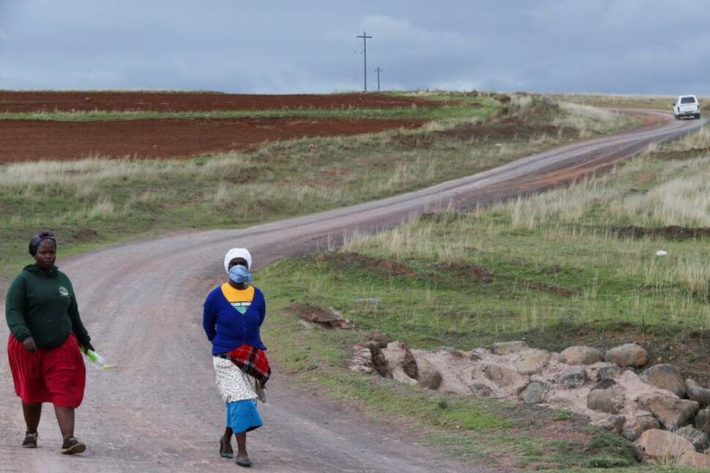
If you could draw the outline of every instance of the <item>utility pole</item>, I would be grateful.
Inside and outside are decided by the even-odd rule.
[[[364,54],[364,92],[367,92],[367,54],[366,43],[367,39],[371,39],[372,37],[373,36],[368,36],[365,31],[364,31],[362,36],[356,36],[356,38],[361,38],[363,39],[364,49],[363,48]]]
[[[377,86],[378,94],[380,91],[380,73],[384,71],[379,67],[378,66],[375,70],[377,73]]]

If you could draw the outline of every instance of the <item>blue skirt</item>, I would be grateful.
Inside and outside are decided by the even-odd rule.
[[[230,427],[235,434],[247,432],[262,426],[263,424],[257,409],[255,400],[248,399],[240,401],[226,403],[226,427]]]

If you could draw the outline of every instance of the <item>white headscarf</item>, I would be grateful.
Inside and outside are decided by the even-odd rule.
[[[225,257],[224,262],[225,271],[229,274],[229,264],[233,259],[238,258],[243,258],[247,263],[247,269],[251,270],[252,264],[252,258],[250,253],[247,249],[243,248],[234,248],[229,250]]]

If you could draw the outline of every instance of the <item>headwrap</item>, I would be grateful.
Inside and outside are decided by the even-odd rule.
[[[250,253],[247,249],[243,248],[234,248],[229,250],[225,257],[224,262],[224,267],[226,272],[229,273],[229,264],[233,259],[238,258],[243,258],[247,263],[247,269],[251,270],[252,264],[252,258]]]
[[[251,282],[253,279],[251,274],[247,268],[241,265],[236,265],[231,268],[229,272],[229,276],[232,281],[236,283],[242,283]]]
[[[29,244],[29,252],[32,257],[36,256],[38,248],[40,244],[43,240],[47,239],[51,240],[54,244],[56,249],[57,242],[55,237],[53,233],[49,232],[41,232],[34,236],[33,236]]]

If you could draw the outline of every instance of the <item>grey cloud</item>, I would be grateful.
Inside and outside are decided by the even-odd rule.
[[[383,87],[400,89],[429,88],[519,90],[541,91],[675,94],[679,91],[710,95],[710,87],[702,79],[708,76],[710,41],[703,29],[710,19],[710,10],[702,0],[510,0],[502,3],[479,0],[397,0],[350,3],[326,0],[257,2],[244,0],[156,0],[149,2],[134,0],[0,0],[0,89],[56,88],[207,89],[249,93],[294,93],[360,90],[362,86],[362,43],[354,37],[365,30],[374,37],[368,44],[368,71],[371,88],[375,85],[374,67],[383,67]]]

